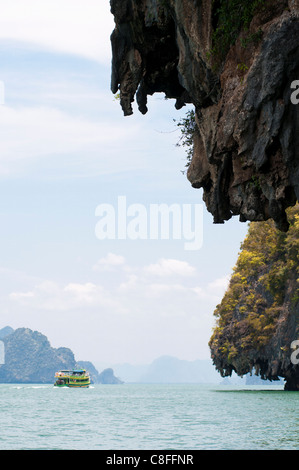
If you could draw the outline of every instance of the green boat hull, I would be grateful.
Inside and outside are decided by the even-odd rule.
[[[73,388],[88,388],[90,384],[56,384],[55,382],[54,386],[57,387],[64,388],[62,387]]]
[[[56,380],[54,386],[58,387],[79,388],[88,388],[90,384],[90,378],[88,373],[86,373],[85,368],[81,370],[68,370],[60,371],[55,374]]]

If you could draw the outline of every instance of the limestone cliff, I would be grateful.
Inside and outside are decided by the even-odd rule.
[[[76,361],[73,352],[68,348],[63,347],[57,348],[52,347],[47,337],[38,331],[33,331],[28,328],[19,328],[14,330],[10,327],[5,327],[0,330],[0,336],[1,340],[4,344],[4,358],[1,357],[0,368],[0,383],[54,383],[54,374],[59,370],[67,370],[75,368],[82,367],[89,371],[92,384],[117,384],[124,383],[115,376],[112,369],[106,369],[99,374],[91,362],[87,361]]]
[[[244,241],[226,293],[215,311],[217,323],[210,341],[211,354],[214,364],[222,376],[229,376],[234,371],[241,376],[253,371],[264,379],[277,380],[279,376],[285,378],[287,390],[299,390],[299,290],[299,204],[287,210],[290,226],[288,232],[284,233],[275,228],[272,221],[251,223],[247,237]]]
[[[53,383],[55,374],[58,370],[75,368],[76,363],[73,352],[67,348],[52,348],[46,336],[37,331],[33,331],[28,328],[19,328],[2,338],[5,348],[5,359],[4,364],[0,366],[0,383]]]
[[[110,0],[112,13],[115,19],[115,29],[111,36],[113,57],[111,88],[113,93],[120,91],[120,102],[125,115],[132,115],[132,103],[136,96],[140,113],[147,113],[147,96],[157,92],[164,92],[167,97],[176,99],[176,109],[187,103],[194,104],[197,126],[194,138],[194,154],[187,176],[194,188],[203,188],[206,207],[213,215],[215,223],[221,223],[238,214],[241,221],[257,221],[273,219],[280,230],[287,231],[288,225],[285,208],[294,205],[299,196],[299,106],[291,101],[292,85],[299,77],[299,0]]]

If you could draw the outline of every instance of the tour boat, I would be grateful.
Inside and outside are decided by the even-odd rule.
[[[63,370],[56,372],[55,377],[55,381],[54,386],[62,387],[79,388],[85,388],[89,387],[90,383],[90,377],[88,372],[84,369],[80,369],[76,370]]]

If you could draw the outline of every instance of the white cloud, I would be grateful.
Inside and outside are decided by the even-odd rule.
[[[207,284],[205,287],[199,286],[192,288],[192,291],[201,299],[207,299],[205,298],[215,299],[215,302],[220,301],[229,285],[230,276],[225,276],[220,278],[219,278]]]
[[[97,286],[94,284],[89,282],[84,284],[74,283],[69,284],[64,287],[63,291],[70,294],[74,298],[76,302],[86,304],[92,304],[98,296],[102,294],[103,290],[102,286]]]
[[[167,259],[161,258],[157,263],[149,265],[144,269],[146,273],[156,276],[171,276],[176,275],[185,277],[186,276],[193,276],[196,272],[196,268],[195,268],[186,262],[174,259]]]
[[[47,311],[60,312],[85,309],[90,309],[107,308],[118,313],[124,313],[125,310],[109,290],[105,288],[101,285],[90,282],[84,283],[80,283],[72,282],[62,286],[55,282],[51,281],[44,281],[34,286],[30,291],[24,292],[12,292],[8,295],[10,300],[18,303],[24,307]]]
[[[140,278],[135,274],[130,274],[125,282],[121,282],[118,289],[121,294],[126,293],[130,291],[134,291],[133,292],[140,286]]]
[[[223,295],[226,290],[228,287],[230,279],[230,276],[228,275],[217,279],[208,284],[208,289],[212,292],[214,292],[218,294],[219,295]]]
[[[188,295],[192,294],[192,291],[188,288],[182,285],[177,283],[173,284],[157,283],[151,283],[153,284],[149,284],[146,293],[145,293],[147,297],[160,297],[166,295],[168,299],[170,297],[169,296],[178,294],[179,293],[184,295]]]
[[[12,299],[22,301],[23,299],[34,298],[35,296],[34,292],[33,291],[29,291],[27,292],[13,292],[9,294],[9,297]]]
[[[174,259],[163,259],[152,265],[156,268],[148,270],[148,266],[135,267],[127,262],[123,256],[110,252],[100,259],[98,266],[115,270],[110,272],[90,270],[89,280],[85,282],[72,281],[60,284],[51,280],[36,282],[26,290],[19,289],[10,293],[7,304],[2,296],[6,311],[15,312],[26,326],[34,325],[34,330],[50,322],[49,331],[54,331],[53,336],[58,340],[60,333],[55,331],[55,325],[59,325],[60,332],[68,328],[68,346],[80,351],[80,357],[90,347],[94,355],[116,361],[133,361],[136,353],[144,358],[150,355],[156,357],[163,354],[172,354],[182,358],[187,353],[194,358],[201,356],[199,351],[208,351],[208,342],[214,322],[213,313],[215,307],[220,300],[226,282],[224,278],[209,283],[203,281],[200,274],[188,263]],[[93,343],[80,345],[77,339],[83,330],[92,339]],[[188,282],[184,284],[185,280],[188,275]],[[102,276],[99,283],[99,272]],[[65,339],[61,336],[62,345]],[[41,332],[47,333],[47,328]]]
[[[79,55],[108,64],[111,54],[110,35],[114,27],[113,17],[110,12],[109,1],[95,0],[1,0],[0,33],[0,39],[9,39],[32,43],[37,46],[60,52]]]
[[[95,265],[94,264],[93,269],[96,271],[109,270],[113,270],[114,268],[118,268],[125,265],[125,259],[123,256],[114,254],[115,253],[109,253],[103,258],[99,259]]]

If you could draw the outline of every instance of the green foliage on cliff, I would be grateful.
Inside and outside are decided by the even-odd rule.
[[[184,147],[186,150],[187,158],[187,162],[185,166],[187,169],[191,162],[193,155],[193,147],[194,149],[193,140],[195,131],[196,129],[195,112],[192,108],[192,110],[187,111],[186,115],[179,121],[174,120],[177,124],[177,126],[180,130],[181,135],[176,145],[180,147]]]
[[[212,40],[213,44],[211,54],[221,59],[223,59],[228,51],[230,46],[234,44],[241,30],[247,30],[254,15],[266,2],[266,0],[213,0],[213,15],[214,31]]]
[[[292,338],[288,335],[296,333],[298,329],[299,277],[299,204],[288,210],[288,218],[291,226],[286,234],[276,229],[272,221],[251,223],[247,236],[244,241],[226,293],[214,313],[217,318],[216,326],[209,343],[214,363],[223,375],[230,375],[233,369],[241,375],[250,372],[257,358],[267,361],[273,356],[276,362],[281,359],[284,353],[289,354]]]

